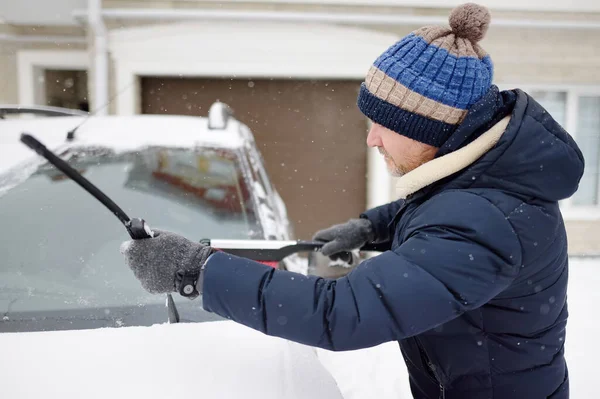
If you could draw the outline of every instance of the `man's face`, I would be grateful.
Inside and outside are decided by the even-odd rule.
[[[399,177],[415,169],[424,163],[429,161],[434,158],[437,151],[436,147],[421,143],[392,131],[376,123],[372,123],[372,126],[368,134],[367,143],[368,147],[376,147],[385,159],[388,169],[393,176]]]

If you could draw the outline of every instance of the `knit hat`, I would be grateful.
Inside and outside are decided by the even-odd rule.
[[[469,2],[454,9],[449,18],[450,27],[428,26],[414,31],[386,50],[371,67],[358,95],[358,108],[372,121],[409,138],[440,148],[461,123],[470,107],[480,99],[491,88],[493,69],[491,58],[477,43],[484,37],[490,22],[490,14],[487,8]]]

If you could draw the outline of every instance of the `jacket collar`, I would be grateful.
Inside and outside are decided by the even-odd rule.
[[[490,89],[479,101],[470,108],[464,119],[449,139],[445,142],[436,155],[436,159],[451,153],[469,144],[474,141],[480,136],[489,130],[507,116],[511,115],[517,100],[518,90],[514,91],[504,91],[500,92],[497,86],[493,85]],[[446,183],[450,182],[455,174],[452,174],[442,177],[438,180],[417,190],[412,193],[406,195],[406,204],[427,196],[435,190],[439,190]]]
[[[441,147],[436,156],[440,157],[457,150],[468,144],[495,125],[506,116],[511,114],[516,103],[517,99],[517,91],[506,91],[500,92],[497,86],[493,85],[483,97],[475,104],[470,108],[467,114],[456,130]]]
[[[422,165],[403,176],[399,179],[396,188],[396,193],[399,199],[405,199],[410,195],[430,185],[456,173],[471,165],[492,148],[494,147],[504,132],[510,120],[510,116],[506,116],[489,129],[467,145],[457,150],[432,160]]]

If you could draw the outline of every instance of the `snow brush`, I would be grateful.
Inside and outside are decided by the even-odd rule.
[[[318,252],[326,242],[319,241],[289,240],[255,240],[233,239],[202,239],[200,243],[233,255],[250,259],[276,268],[278,263],[290,255],[302,252]],[[373,244],[367,244],[359,249],[365,251],[381,252],[385,250],[381,245]],[[341,259],[346,258],[342,254]]]
[[[289,255],[302,252],[319,251],[325,243],[320,241],[266,240],[238,240],[216,239],[204,239],[199,242],[230,254],[250,259],[276,268],[279,262]],[[113,201],[80,173],[51,151],[43,144],[31,135],[23,133],[20,138],[21,142],[41,156],[92,195],[114,214],[126,228],[128,233],[132,239],[141,239],[152,238],[156,235],[145,221],[139,218],[131,218]],[[179,322],[179,316],[171,294],[167,294],[167,304],[169,311],[169,322]],[[359,250],[364,251],[375,251],[380,252],[384,250],[375,244],[367,244]],[[341,259],[347,257],[342,254]]]

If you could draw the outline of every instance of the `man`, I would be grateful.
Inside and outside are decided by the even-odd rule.
[[[281,271],[205,247],[168,232],[160,232],[158,237],[125,244],[123,251],[131,268],[147,290],[158,293],[175,291],[192,281],[203,298],[203,308],[273,336],[332,350],[352,350],[398,340],[410,375],[411,390],[416,399],[445,399],[568,398],[568,369],[563,356],[567,315],[567,240],[558,202],[576,192],[585,162],[575,142],[532,97],[519,90],[500,92],[492,83],[493,68],[490,56],[477,44],[484,36],[490,21],[488,10],[472,3],[455,8],[450,17],[450,28],[430,27],[420,28],[392,46],[375,61],[360,92],[357,106],[373,123],[366,144],[380,149],[392,173],[399,176],[399,200],[367,211],[359,217],[317,233],[315,239],[327,241],[322,253],[333,257],[369,243],[385,244],[389,250],[361,264],[344,277],[333,280]]]

